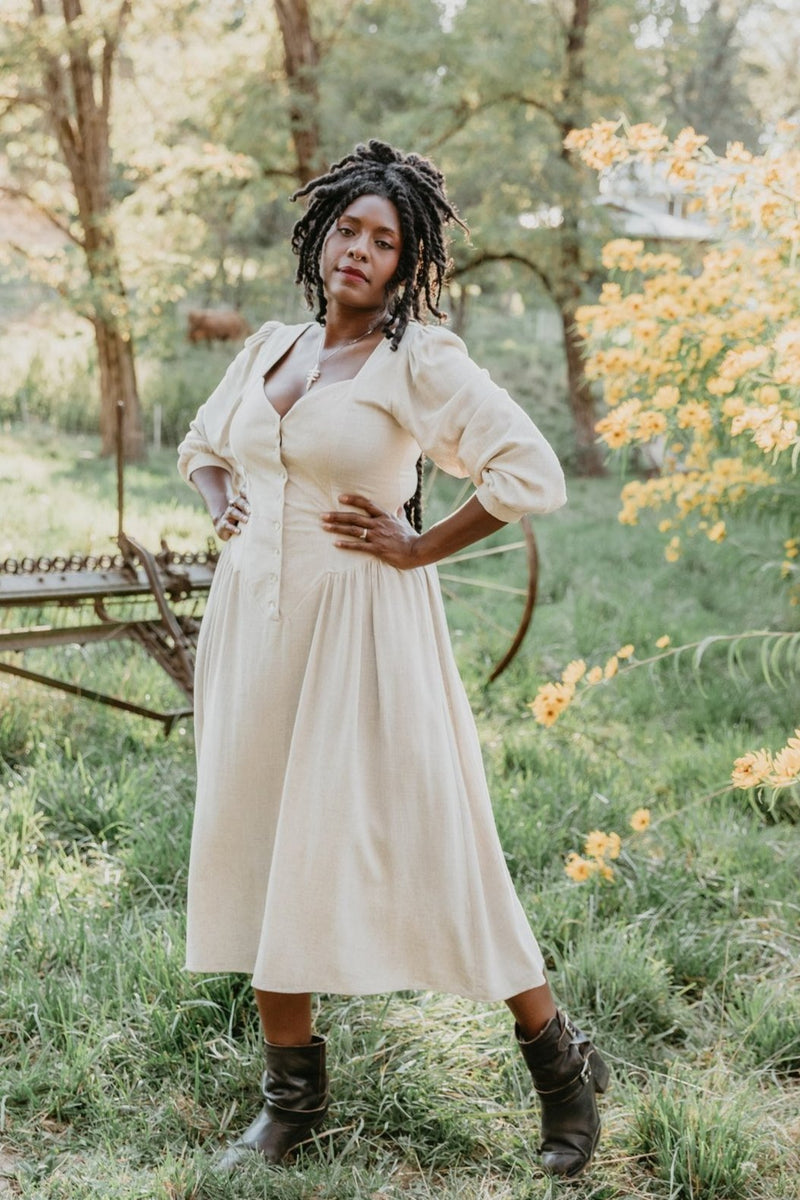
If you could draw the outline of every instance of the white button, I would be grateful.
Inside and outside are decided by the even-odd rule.
[[[281,529],[281,523],[277,520],[273,522],[273,527],[276,531]]]
[[[276,603],[274,601],[270,601],[268,606],[270,610],[270,611],[274,611],[276,607]]]
[[[278,577],[276,573],[270,573],[269,578],[270,582],[276,582]]]

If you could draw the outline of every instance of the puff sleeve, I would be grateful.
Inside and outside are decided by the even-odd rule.
[[[423,451],[443,470],[459,478],[469,477],[475,486],[478,500],[489,513],[506,523],[517,521],[526,513],[546,513],[561,507],[566,501],[564,474],[554,451],[524,410],[479,367],[470,359],[463,341],[442,327],[416,325],[408,328],[407,387],[398,390],[393,416],[413,436]]]
[[[203,466],[221,466],[233,476],[234,486],[239,488],[243,481],[241,469],[230,447],[229,436],[231,422],[237,410],[256,359],[264,343],[278,326],[279,322],[268,322],[246,340],[243,348],[229,366],[223,378],[209,398],[200,408],[190,424],[188,432],[178,448],[178,471],[189,484],[192,472]]]

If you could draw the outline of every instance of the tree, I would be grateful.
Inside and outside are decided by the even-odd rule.
[[[705,0],[701,3],[689,3],[685,0],[641,0],[639,18],[636,24],[637,39],[652,61],[655,76],[653,92],[669,132],[675,133],[688,126],[703,130],[711,147],[723,154],[728,142],[740,141],[752,151],[757,149],[761,123],[748,94],[748,85],[756,74],[743,57],[747,40],[742,27],[758,5],[752,0]]]
[[[479,252],[459,255],[455,273],[473,272],[491,261],[525,265],[556,310],[562,327],[566,365],[567,399],[573,421],[576,469],[587,476],[604,472],[604,456],[595,438],[595,395],[583,372],[582,340],[574,318],[596,267],[599,220],[587,221],[587,177],[583,166],[564,143],[570,131],[584,124],[587,112],[606,102],[629,98],[633,105],[644,91],[641,68],[636,66],[630,30],[631,6],[603,0],[568,0],[557,5],[511,3],[504,11],[502,49],[493,57],[491,69],[465,80],[463,72],[455,73],[462,92],[453,110],[453,124],[436,138],[449,159],[482,125],[503,149],[504,161],[491,181],[495,192],[486,192],[482,208],[496,210]],[[478,22],[486,25],[488,6],[473,0],[456,19],[455,31],[475,44]],[[505,200],[505,211],[498,221],[498,190]],[[532,38],[534,17],[537,37]]]
[[[289,93],[289,125],[295,152],[297,181],[300,186],[306,183],[322,169],[318,74],[320,59],[319,47],[313,33],[307,0],[274,0],[274,6],[283,42],[285,75]]]
[[[115,228],[110,122],[113,83],[122,35],[130,13],[130,0],[120,0],[112,9],[86,13],[80,0],[61,0],[60,8],[41,0],[30,0],[28,21],[22,5],[6,20],[6,42],[3,55],[24,64],[18,75],[7,73],[11,86],[2,99],[4,114],[33,110],[32,135],[48,134],[67,171],[71,197],[58,196],[55,188],[46,202],[37,196],[31,162],[21,165],[19,181],[3,186],[4,191],[30,203],[46,216],[83,255],[88,284],[69,299],[93,325],[99,365],[101,401],[100,424],[103,454],[115,450],[120,417],[125,458],[138,459],[145,454],[127,294],[120,267]]]

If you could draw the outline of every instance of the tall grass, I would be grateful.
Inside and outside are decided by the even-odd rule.
[[[678,568],[666,565],[646,529],[624,530],[616,524],[616,484],[574,483],[570,508],[537,525],[543,564],[539,605],[525,649],[499,683],[485,687],[486,668],[497,651],[484,592],[477,608],[452,607],[455,644],[478,720],[501,835],[521,899],[543,944],[556,993],[577,1021],[594,1034],[614,1067],[614,1087],[603,1103],[605,1133],[596,1164],[569,1196],[597,1200],[793,1200],[800,1175],[798,900],[800,853],[796,826],[782,813],[770,818],[724,787],[734,754],[785,734],[786,694],[768,687],[755,660],[734,680],[723,655],[708,654],[698,676],[681,664],[611,681],[550,730],[535,724],[526,706],[537,686],[578,654],[600,661],[625,641],[647,646],[664,632],[690,641],[726,629],[791,621],[781,596],[758,573],[732,576],[741,554],[691,552]],[[183,910],[194,770],[191,729],[178,730],[166,741],[155,726],[0,677],[0,829],[3,939],[0,963],[0,1119],[6,1166],[18,1195],[39,1200],[152,1199],[394,1200],[398,1197],[532,1200],[566,1194],[536,1166],[537,1118],[505,1009],[432,995],[318,998],[318,1027],[329,1039],[334,1105],[319,1141],[285,1170],[254,1164],[232,1180],[213,1175],[213,1154],[258,1108],[259,1034],[246,978],[187,975],[182,968]],[[92,548],[113,535],[113,474],[90,441],[30,432],[3,436],[2,450],[13,467],[0,485],[4,553]],[[202,545],[208,525],[166,452],[129,474],[132,529],[152,545],[163,534],[178,546]],[[563,872],[564,857],[593,829],[618,830],[624,842],[614,881],[574,884]],[[127,673],[128,691],[159,696],[166,685],[148,660],[100,663],[68,650],[51,652],[65,671]],[[654,818],[646,833],[633,834],[627,820],[642,805]],[[503,576],[518,569],[500,558],[491,569]],[[761,533],[755,525],[741,536],[755,548]]]

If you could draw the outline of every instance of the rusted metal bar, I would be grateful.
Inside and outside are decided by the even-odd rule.
[[[122,699],[68,682],[25,669],[14,664],[0,662],[0,671],[23,679],[63,691],[74,696],[87,699],[140,716],[159,721],[164,725],[165,735],[169,733],[177,720],[191,716],[193,711],[192,707],[162,712],[144,707]]]

